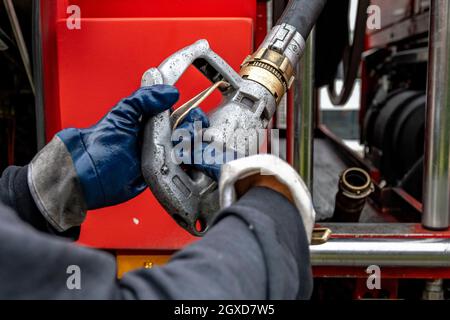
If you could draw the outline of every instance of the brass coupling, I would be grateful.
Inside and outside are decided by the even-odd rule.
[[[275,98],[278,105],[281,99],[290,87],[294,79],[294,69],[289,59],[283,55],[273,50],[266,48],[262,48],[246,58],[241,66],[240,74],[242,78],[254,81],[260,84],[270,91]]]
[[[343,171],[340,177],[339,182],[339,191],[345,196],[352,199],[364,199],[368,197],[374,190],[374,186],[370,177],[368,173],[364,170],[356,167],[352,167]]]
[[[339,222],[359,222],[360,217],[365,205],[367,199],[374,190],[374,186],[368,173],[364,170],[360,168],[349,168],[342,173],[340,177],[338,191],[336,195],[334,215],[333,216],[332,221]]]

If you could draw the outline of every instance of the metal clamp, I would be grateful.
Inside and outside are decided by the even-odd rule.
[[[262,48],[252,55],[247,57],[241,68],[240,74],[244,79],[248,79],[259,83],[268,89],[276,99],[277,103],[278,104],[291,85],[294,80],[294,70],[292,65],[287,57],[275,51],[266,48]]]

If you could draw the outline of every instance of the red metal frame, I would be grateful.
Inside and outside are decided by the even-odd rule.
[[[384,279],[450,279],[450,268],[428,268],[406,267],[383,267],[381,270],[381,278]],[[319,278],[362,278],[367,279],[369,275],[364,267],[326,267],[320,266],[322,267],[313,267],[313,276]]]
[[[399,239],[409,240],[412,239],[450,239],[450,230],[432,231],[423,228],[422,225],[417,223],[418,224],[405,224],[408,228],[407,232],[403,233],[391,233],[381,232],[377,233],[373,232],[365,232],[361,231],[357,233],[353,232],[354,233],[345,233],[340,231],[337,233],[332,234],[331,238],[338,239]]]
[[[405,227],[403,233],[387,233],[382,230],[370,229],[363,231],[361,227],[357,232],[344,232],[340,230],[332,234],[331,239],[401,239],[407,240],[418,239],[450,239],[450,230],[432,231],[424,228],[418,223],[401,225]],[[450,268],[446,267],[441,268],[435,267],[382,267],[382,278],[391,279],[450,279]],[[354,267],[318,266],[313,268],[314,276],[327,278],[331,277],[336,278],[348,277],[353,278],[367,278],[366,268],[362,267]]]
[[[359,300],[364,299],[398,299],[398,290],[399,284],[397,279],[391,279],[387,277],[380,279],[380,287],[383,289],[378,290],[368,289],[366,279],[356,278],[356,284],[355,289],[353,295],[353,299]]]

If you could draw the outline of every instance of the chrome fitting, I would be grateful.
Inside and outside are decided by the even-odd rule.
[[[261,45],[259,49],[266,48],[277,52],[288,58],[294,69],[300,59],[303,52],[306,46],[305,40],[300,33],[296,31],[296,28],[286,23],[274,26],[264,41]]]

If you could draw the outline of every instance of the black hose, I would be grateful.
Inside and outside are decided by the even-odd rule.
[[[324,7],[327,0],[290,0],[280,19],[278,20],[277,25],[285,23],[294,26],[304,39],[307,39],[312,29]]]
[[[343,85],[341,91],[337,93],[335,86],[335,81],[333,80],[328,86],[328,91],[330,99],[333,105],[338,106],[342,106],[347,103],[352,93],[356,78],[357,78],[362,54],[364,50],[364,44],[367,16],[367,9],[370,4],[370,0],[359,0],[354,35],[353,44],[346,47],[343,56],[343,72],[344,70]]]

